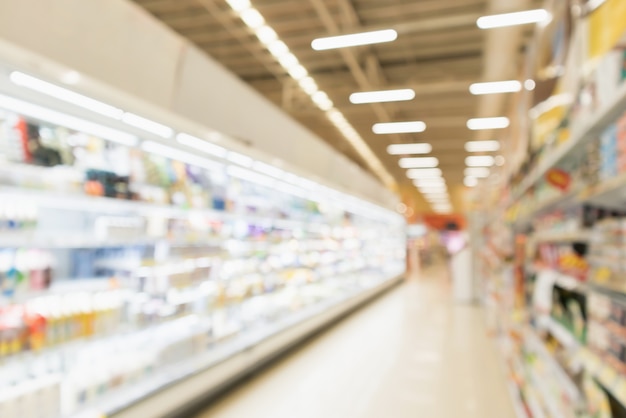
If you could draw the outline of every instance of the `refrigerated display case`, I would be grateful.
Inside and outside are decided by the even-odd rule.
[[[185,386],[200,378],[207,380],[173,402],[167,408],[176,409],[250,369],[286,347],[395,283],[406,269],[405,222],[396,212],[242,154],[180,132],[175,143],[132,135],[85,121],[0,93],[0,346],[0,417],[134,416],[128,410],[147,408],[153,395]]]

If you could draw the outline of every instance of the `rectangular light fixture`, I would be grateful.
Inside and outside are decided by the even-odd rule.
[[[143,141],[140,147],[146,152],[161,156],[173,160],[179,161],[199,167],[214,171],[223,169],[223,165],[209,159],[197,156],[197,155],[171,147],[152,141]]]
[[[113,142],[128,146],[136,146],[139,140],[136,136],[131,134],[114,129],[72,116],[58,112],[14,98],[8,96],[0,95],[0,108],[28,117],[56,125],[61,126]]]
[[[170,139],[174,133],[173,129],[167,126],[132,113],[126,112],[122,117],[122,121],[127,124],[134,127],[138,128],[166,139]]]
[[[325,92],[321,91],[316,91],[311,97],[314,103],[322,110],[327,111],[333,108],[333,103]]]
[[[551,17],[550,13],[544,9],[537,9],[533,10],[493,15],[480,17],[477,21],[477,26],[481,29],[490,29],[527,24],[538,23],[548,21]]]
[[[228,161],[232,162],[241,166],[249,168],[253,165],[254,161],[252,158],[242,154],[234,152],[229,152],[227,156]]]
[[[414,179],[413,183],[417,186],[440,185],[445,185],[445,179],[441,177],[436,177],[438,178],[422,178]]]
[[[472,167],[464,169],[464,174],[466,177],[470,177],[483,178],[489,177],[490,173],[490,172],[489,168],[483,167]]]
[[[447,189],[444,185],[444,187],[427,187],[421,186],[423,187],[418,187],[421,193],[430,194],[443,193],[447,193]]]
[[[491,117],[489,118],[476,118],[468,120],[467,127],[471,130],[477,130],[500,129],[507,128],[510,123],[509,119],[506,117]]]
[[[302,90],[306,93],[311,96],[317,92],[318,91],[318,87],[316,83],[313,78],[309,77],[304,77],[298,81],[298,83]]]
[[[500,150],[500,142],[496,140],[489,140],[485,141],[472,141],[466,142],[465,147],[466,152],[494,152]]]
[[[385,30],[381,30],[329,37],[314,39],[311,44],[312,48],[317,51],[366,45],[389,42],[396,40],[398,36],[397,32],[392,29],[387,29]]]
[[[522,90],[522,83],[517,80],[508,80],[510,81],[489,82],[479,83],[475,83],[470,86],[470,92],[474,95],[481,95],[494,94],[509,93],[518,92]]]
[[[397,89],[395,90],[360,92],[351,94],[349,99],[351,103],[355,104],[378,103],[388,102],[407,101],[413,100],[415,97],[415,91],[412,89]]]
[[[408,122],[402,122],[380,123],[373,125],[372,130],[375,134],[387,134],[410,133],[418,133],[426,131],[426,124],[421,121],[410,121]]]
[[[185,133],[179,133],[176,137],[176,139],[179,143],[198,150],[204,153],[212,155],[221,158],[225,158],[228,152],[225,148],[218,146],[207,141],[190,135]]]
[[[465,163],[467,167],[492,167],[495,163],[495,157],[486,155],[488,156],[470,156],[465,159]]]
[[[419,157],[415,158],[402,158],[398,161],[401,168],[434,168],[438,166],[439,162],[437,158],[433,157]]]
[[[391,155],[418,154],[429,154],[432,150],[432,145],[425,143],[415,143],[411,144],[392,144],[387,147],[387,152]]]
[[[13,71],[9,76],[11,81],[16,85],[27,88],[74,105],[111,118],[119,120],[125,112],[123,110],[72,91],[56,85],[17,71]]]
[[[269,45],[278,39],[276,32],[270,27],[266,25],[263,25],[255,30],[255,33],[260,42],[265,45]]]
[[[465,177],[464,180],[464,185],[467,187],[474,187],[478,185],[478,179],[475,177]]]
[[[438,168],[425,168],[421,169],[411,169],[407,170],[407,177],[411,179],[439,178],[441,178],[442,174],[442,170]]]
[[[226,0],[226,1],[233,10],[237,12],[240,12],[246,9],[251,7],[251,4],[249,0]]]
[[[251,7],[247,7],[249,8],[244,9],[239,12],[239,15],[241,19],[249,28],[253,29],[257,29],[265,25],[265,21],[262,15],[255,9]]]

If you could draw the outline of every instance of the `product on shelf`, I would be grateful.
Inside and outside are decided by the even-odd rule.
[[[0,165],[0,417],[39,418],[67,417],[90,408],[109,396],[131,393],[134,386],[160,382],[164,386],[210,366],[214,353],[235,352],[251,341],[263,338],[401,275],[406,267],[404,219],[395,213],[288,173],[277,180],[244,168],[215,161],[215,165],[184,162],[11,114],[0,122],[0,154],[7,158]]]

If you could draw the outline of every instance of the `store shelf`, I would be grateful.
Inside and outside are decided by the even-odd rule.
[[[533,387],[537,389],[545,407],[549,414],[550,418],[566,418],[565,414],[560,409],[554,396],[550,392],[547,386],[545,381],[536,375],[535,371],[531,369],[528,373],[530,377],[530,381]]]
[[[507,384],[507,388],[513,405],[513,408],[515,412],[516,418],[529,418],[523,403],[521,394],[520,393],[520,389],[517,384],[515,384],[512,380],[508,380]]]
[[[546,321],[547,328],[551,335],[558,341],[567,349],[576,350],[580,348],[581,346],[580,342],[575,338],[573,334],[568,331],[565,327],[549,316]]]
[[[516,227],[519,228],[531,226],[532,222],[537,216],[560,209],[566,208],[580,201],[579,195],[583,189],[581,188],[577,188],[560,195],[554,196],[543,201],[536,203],[532,209],[518,219],[515,223]]]
[[[104,248],[134,246],[141,246],[154,245],[160,242],[167,243],[171,246],[176,247],[186,246],[190,247],[195,246],[223,248],[226,239],[188,240],[189,241],[177,240],[171,240],[165,237],[137,237],[121,239],[117,238],[100,238],[89,236],[65,234],[62,236],[53,236],[47,237],[35,234],[25,233],[0,233],[0,248],[19,248],[23,247],[52,249],[65,248]]]
[[[529,348],[539,356],[539,358],[547,364],[552,375],[563,389],[564,393],[572,403],[577,403],[581,401],[583,396],[572,379],[554,357],[547,349],[539,337],[532,329],[528,329],[525,336]]]
[[[622,376],[609,365],[605,364],[599,357],[586,348],[580,351],[580,357],[588,373],[592,376],[610,392],[620,403],[626,407],[626,377]]]
[[[163,205],[145,202],[77,194],[33,189],[22,189],[11,187],[0,187],[0,201],[23,202],[45,208],[79,212],[84,212],[101,214],[140,215],[146,215],[161,216],[171,218],[186,218],[191,215],[199,215],[213,218],[219,221],[232,221],[245,218],[247,223],[269,225],[279,228],[298,228],[303,227],[319,229],[319,223],[308,220],[283,219],[275,217],[267,217],[246,213],[233,213],[211,209],[193,208],[185,208],[169,205]]]
[[[581,193],[581,199],[588,203],[602,207],[608,208],[623,209],[626,202],[626,173],[587,188]]]
[[[565,243],[570,242],[587,242],[591,240],[591,231],[586,230],[570,231],[539,231],[534,234],[532,238],[535,242],[550,242],[557,243],[561,242]]]
[[[611,123],[617,119],[623,112],[626,105],[626,83],[623,83],[617,90],[613,99],[598,110],[585,121],[581,123],[580,127],[574,130],[570,139],[558,147],[527,175],[525,179],[512,195],[511,203],[518,200],[531,188],[552,168],[560,162],[575,152],[582,152],[582,145],[592,139]]]
[[[104,397],[101,401],[76,414],[71,418],[100,418],[104,416],[118,418],[142,418],[179,412],[193,406],[194,402],[200,401],[234,380],[241,378],[303,339],[398,283],[401,277],[397,277],[340,299],[330,300],[289,316],[283,320],[251,333],[242,333],[237,337],[217,346],[205,354],[188,360],[183,364],[176,364],[127,389]]]

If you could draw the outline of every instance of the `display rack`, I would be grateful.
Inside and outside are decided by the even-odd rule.
[[[116,131],[100,125],[105,138],[75,129],[78,125],[93,128],[92,123],[42,107],[31,107],[25,96],[38,103],[41,98],[32,92],[22,92],[22,97],[0,102],[0,275],[0,414],[1,418],[144,417],[174,413],[207,397],[223,386],[247,374],[290,347],[398,283],[406,268],[405,221],[397,212],[293,172],[267,164],[270,158],[251,152],[251,156],[184,134],[185,142],[167,141],[148,132],[129,141],[116,141]],[[219,155],[207,155],[206,150],[220,149]],[[110,122],[119,130],[119,121]]]

